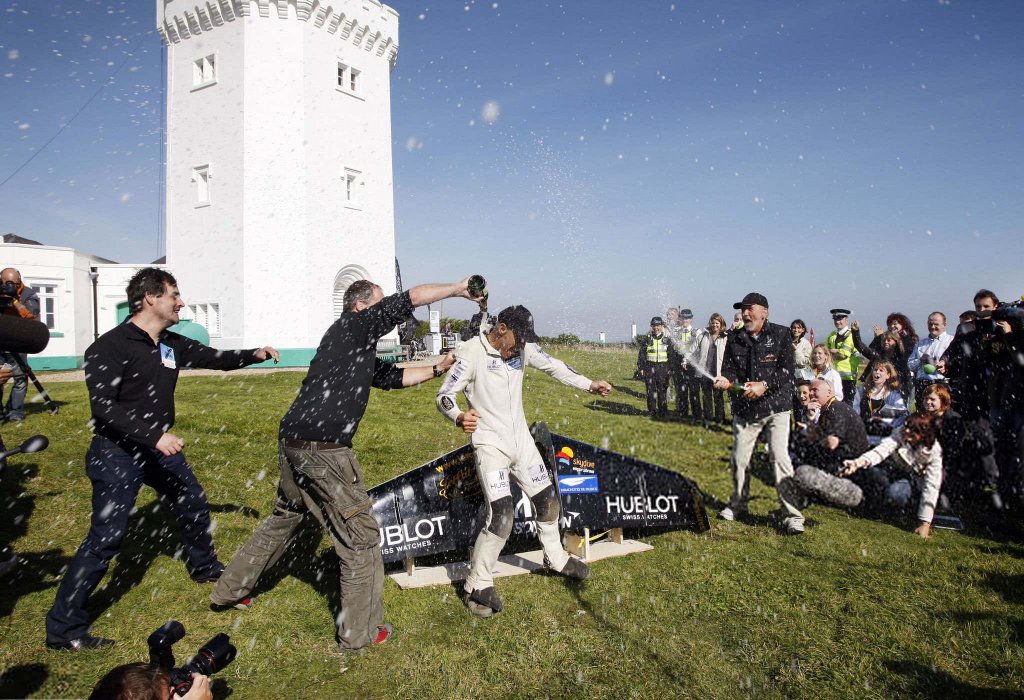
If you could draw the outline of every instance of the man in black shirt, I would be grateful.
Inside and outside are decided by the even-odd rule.
[[[843,461],[856,459],[869,450],[870,446],[864,424],[856,410],[846,403],[837,399],[830,381],[818,378],[812,381],[809,412],[813,422],[802,437],[802,448],[798,452],[803,463],[796,468],[793,479],[783,488],[795,503],[807,496],[812,496],[823,502],[848,508],[854,508],[861,504],[866,493],[871,504],[881,502],[889,482],[884,469],[878,467],[862,469],[851,476],[838,476],[845,470]]]
[[[721,390],[728,389],[734,385],[743,385],[742,395],[732,395],[733,437],[732,464],[734,488],[728,504],[719,514],[722,519],[733,520],[746,509],[749,498],[749,464],[759,435],[765,432],[784,518],[783,527],[787,534],[801,534],[804,530],[804,518],[794,504],[784,496],[783,482],[792,477],[793,469],[788,452],[788,442],[792,409],[794,352],[788,328],[768,321],[768,302],[762,294],[751,292],[733,307],[741,310],[743,327],[728,335],[721,376],[715,378],[714,387]]]
[[[221,352],[166,329],[175,324],[183,304],[173,275],[163,270],[145,267],[131,278],[126,291],[133,314],[129,320],[104,334],[86,350],[84,364],[95,434],[86,456],[86,472],[93,486],[91,527],[58,587],[55,601],[46,618],[46,644],[51,649],[73,651],[110,646],[114,641],[90,635],[86,602],[119,550],[136,497],[144,483],[154,487],[180,524],[189,573],[196,582],[215,581],[223,569],[213,549],[208,505],[204,491],[182,454],[185,441],[170,432],[175,421],[174,392],[180,368],[236,369],[272,358],[277,362],[279,353],[271,347]]]
[[[379,529],[352,442],[368,402],[371,386],[387,390],[413,386],[441,375],[454,361],[454,354],[433,367],[399,368],[376,358],[376,342],[412,313],[413,308],[454,296],[479,301],[468,294],[468,278],[457,283],[441,285],[422,285],[385,298],[380,287],[366,280],[358,280],[345,292],[343,313],[325,332],[297,397],[281,421],[279,435],[279,466],[281,473],[274,510],[231,561],[210,596],[213,609],[247,608],[254,602],[251,593],[261,574],[276,563],[306,512],[310,512],[329,531],[340,562],[339,582],[342,610],[337,621],[337,642],[344,653],[387,641],[392,627],[383,622],[382,592],[384,573],[379,543]]]

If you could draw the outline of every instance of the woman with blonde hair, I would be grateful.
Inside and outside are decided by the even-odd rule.
[[[838,372],[834,369],[831,353],[825,344],[818,344],[813,347],[811,354],[811,376],[807,379],[823,379],[829,382],[833,389],[833,393],[839,401],[843,401],[844,396],[841,377]]]

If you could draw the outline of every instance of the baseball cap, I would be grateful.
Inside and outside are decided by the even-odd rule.
[[[738,302],[733,305],[733,309],[741,309],[745,306],[758,305],[768,308],[768,302],[765,296],[756,292],[750,292],[743,297],[742,301]]]
[[[528,342],[538,342],[538,337],[535,331],[532,313],[525,307],[521,305],[507,307],[498,313],[497,323],[503,323],[513,331],[516,341],[517,347],[521,347]]]

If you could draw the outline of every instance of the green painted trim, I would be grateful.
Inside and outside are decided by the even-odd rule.
[[[49,357],[29,356],[28,363],[30,367],[33,371],[49,371],[60,370],[64,371],[78,369],[83,366],[83,356],[53,356]]]
[[[275,365],[272,360],[252,365],[251,367],[271,369],[275,367],[308,367],[316,351],[316,348],[279,348],[280,358],[279,364]]]
[[[49,334],[51,338],[62,338],[66,335],[62,332],[52,331],[52,329],[49,333]]]

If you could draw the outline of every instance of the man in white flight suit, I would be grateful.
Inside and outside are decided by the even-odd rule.
[[[563,550],[558,529],[560,507],[557,492],[533,440],[522,406],[522,384],[525,365],[542,370],[567,385],[604,396],[613,389],[607,381],[593,381],[577,373],[563,362],[548,355],[537,345],[532,316],[524,306],[513,306],[500,311],[495,324],[459,348],[459,357],[439,391],[436,401],[441,412],[472,436],[478,476],[489,510],[484,527],[474,544],[463,600],[473,614],[486,618],[502,610],[502,603],[494,588],[492,571],[512,529],[515,509],[510,490],[510,480],[514,479],[521,490],[530,498],[536,513],[537,529],[547,565],[552,571],[573,579],[583,580],[590,574],[586,564]],[[464,412],[458,406],[455,395],[464,392],[471,408]]]

